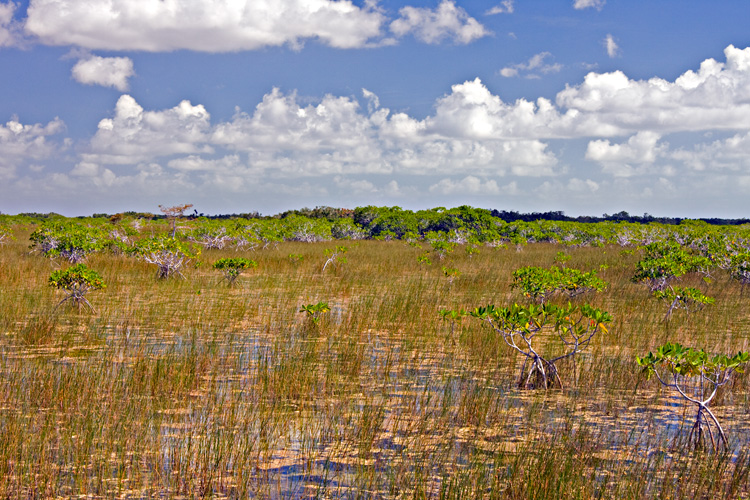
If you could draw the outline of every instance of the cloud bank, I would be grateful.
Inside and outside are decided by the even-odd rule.
[[[724,50],[725,62],[708,59],[672,81],[656,78],[634,81],[621,72],[590,73],[577,85],[564,88],[553,99],[504,101],[477,78],[457,84],[435,101],[433,114],[420,119],[382,107],[378,95],[363,89],[361,97],[325,95],[315,103],[275,87],[250,111],[237,110],[231,119],[215,121],[203,105],[185,100],[168,109],[147,110],[127,93],[119,97],[111,118],[102,118],[94,135],[71,152],[63,137],[64,125],[59,119],[44,125],[24,125],[16,118],[0,128],[0,176],[6,181],[5,194],[22,193],[25,185],[44,186],[57,193],[63,185],[80,192],[91,188],[114,197],[134,189],[146,196],[180,192],[224,197],[230,194],[284,197],[336,197],[342,201],[357,196],[396,200],[435,196],[515,197],[520,201],[528,188],[553,200],[565,194],[587,200],[593,197],[626,196],[637,197],[673,196],[699,177],[706,192],[750,186],[750,50],[729,46]],[[66,154],[71,164],[67,173],[46,174],[41,166]],[[581,150],[578,156],[565,150],[569,148]]]
[[[403,7],[398,18],[391,21],[373,1],[360,7],[348,0],[276,0],[269,2],[246,0],[195,0],[188,2],[177,0],[111,0],[93,3],[87,0],[31,0],[24,26],[26,33],[49,45],[71,45],[93,50],[168,52],[178,50],[189,50],[201,52],[233,52],[285,45],[298,49],[308,40],[315,40],[327,46],[344,49],[360,48],[376,44],[391,43],[392,39],[386,38],[385,27],[390,23],[390,29],[398,38],[410,34],[427,43],[437,43],[445,38],[464,45],[489,33],[483,26],[450,0],[444,0],[436,9]],[[4,21],[12,15],[12,4],[0,7],[0,44],[3,38]]]

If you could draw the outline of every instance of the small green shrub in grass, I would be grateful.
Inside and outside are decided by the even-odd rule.
[[[228,280],[229,286],[233,284],[242,272],[243,270],[257,267],[257,263],[252,260],[244,258],[221,258],[214,263],[213,268],[224,272],[224,279]]]
[[[329,312],[330,308],[327,302],[321,302],[314,304],[303,305],[299,311],[307,313],[307,317],[311,320],[314,325],[318,324],[321,318],[322,314]]]
[[[665,290],[669,282],[691,272],[705,271],[712,265],[710,259],[702,256],[690,254],[676,243],[672,242],[655,242],[645,246],[645,256],[636,264],[636,271],[631,279],[633,282],[646,283],[651,291]]]
[[[158,236],[139,241],[130,251],[130,252],[140,257],[149,263],[156,265],[158,269],[157,277],[161,279],[177,276],[185,278],[181,271],[182,267],[193,258],[197,258],[200,254],[200,250],[190,244],[173,237],[165,236]]]
[[[681,308],[689,312],[692,310],[698,310],[708,304],[714,304],[714,299],[705,295],[698,289],[691,287],[675,287],[667,286],[666,290],[656,290],[652,293],[655,298],[667,301],[670,304],[664,319],[667,320],[675,309]]]
[[[338,246],[334,249],[325,249],[325,255],[327,259],[323,267],[324,272],[329,264],[335,267],[337,262],[346,263],[346,258],[342,256],[349,250],[346,246]]]
[[[525,357],[518,384],[522,388],[551,388],[556,384],[563,389],[562,381],[558,373],[557,362],[573,356],[588,346],[594,336],[600,332],[607,333],[607,325],[612,319],[610,314],[586,304],[580,306],[568,305],[562,307],[548,304],[523,306],[516,304],[506,308],[497,308],[493,305],[476,308],[468,314],[486,322],[498,333],[507,345]],[[540,354],[534,344],[537,337],[546,333],[558,337],[564,352],[554,357]],[[451,315],[440,313],[445,317]]]
[[[638,357],[636,360],[648,377],[655,375],[662,385],[675,391],[689,404],[695,405],[697,409],[695,420],[688,436],[688,442],[698,448],[710,443],[715,452],[728,446],[727,438],[718,420],[708,406],[714,398],[719,388],[726,385],[734,372],[743,373],[744,367],[750,359],[750,354],[746,352],[738,352],[735,356],[719,355],[711,356],[704,351],[684,346],[678,343],[666,343],[658,348],[655,353],[651,352],[643,358]]]
[[[513,274],[513,282],[511,287],[518,289],[527,297],[531,298],[538,302],[543,303],[550,297],[556,294],[565,294],[572,298],[590,291],[603,291],[607,285],[605,281],[597,277],[595,271],[585,272],[576,269],[552,267],[548,269],[533,266],[529,266],[516,270]]]
[[[48,282],[50,286],[67,292],[67,296],[56,305],[55,310],[65,302],[71,300],[79,309],[83,303],[93,312],[95,312],[93,307],[86,298],[85,295],[90,291],[104,288],[105,285],[100,275],[95,271],[88,268],[83,264],[78,264],[66,269],[54,271],[50,276]]]
[[[13,239],[13,234],[11,226],[0,221],[0,245],[4,244],[5,242]]]

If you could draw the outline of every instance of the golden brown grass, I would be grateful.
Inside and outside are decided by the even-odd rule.
[[[629,279],[638,256],[615,247],[566,249],[569,267],[597,271],[611,285],[606,292],[582,298],[615,315],[609,334],[596,338],[593,347],[560,367],[567,391],[520,391],[514,387],[520,361],[491,331],[469,317],[452,327],[439,319],[438,310],[522,301],[509,287],[513,270],[529,265],[552,266],[560,245],[534,244],[521,248],[484,248],[469,257],[461,248],[429,267],[416,263],[421,251],[400,242],[350,242],[346,262],[323,272],[324,251],[336,243],[287,243],[256,252],[207,251],[185,271],[186,279],[157,280],[155,268],[132,258],[101,253],[90,256],[86,264],[101,273],[108,288],[89,294],[97,314],[64,307],[51,313],[59,298],[45,282],[58,263],[28,252],[24,235],[0,249],[0,496],[14,498],[70,497],[123,498],[634,498],[742,498],[748,496],[748,378],[739,378],[717,403],[716,412],[728,430],[732,452],[725,456],[710,456],[681,447],[679,429],[683,415],[679,402],[639,375],[634,358],[670,339],[714,351],[749,350],[750,316],[738,286],[719,273],[710,285],[687,277],[685,285],[700,285],[717,303],[695,314],[675,313],[668,324],[662,321],[666,307]],[[210,266],[217,258],[244,256],[259,262],[230,288]],[[332,310],[315,326],[298,311],[301,305],[327,301]],[[462,273],[451,283],[441,272],[443,264]]]

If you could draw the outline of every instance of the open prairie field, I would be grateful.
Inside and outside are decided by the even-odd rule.
[[[685,273],[671,283],[700,290],[715,301],[692,311],[676,309],[665,319],[670,302],[653,297],[647,285],[631,281],[646,251],[633,242],[617,244],[612,237],[591,245],[503,238],[493,241],[428,241],[428,237],[314,241],[291,241],[287,238],[244,245],[199,245],[196,221],[177,229],[177,239],[202,250],[185,253],[179,271],[161,279],[148,251],[130,252],[140,237],[169,233],[169,225],[146,221],[118,246],[86,251],[82,263],[98,273],[106,287],[85,293],[88,304],[74,299],[61,303],[68,292],[49,285],[50,274],[71,266],[71,254],[50,252],[38,239],[32,252],[29,239],[40,223],[10,221],[11,235],[0,247],[0,496],[7,498],[485,498],[534,499],[595,498],[749,498],[750,393],[748,375],[735,371],[709,404],[728,439],[722,446],[716,428],[697,449],[688,438],[697,409],[677,392],[646,376],[636,360],[670,341],[731,356],[750,349],[750,296],[726,266]],[[594,271],[607,287],[575,296],[551,294],[546,303],[560,306],[589,304],[612,316],[579,352],[556,363],[559,382],[548,388],[518,387],[525,356],[513,349],[488,321],[461,312],[492,304],[498,308],[535,303],[513,284],[515,271],[528,266]],[[534,347],[549,359],[565,350],[553,327],[544,327],[534,336]],[[223,258],[254,260],[231,281],[213,264]],[[701,252],[685,244],[692,256]]]

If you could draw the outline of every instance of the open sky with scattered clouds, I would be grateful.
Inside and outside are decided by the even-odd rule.
[[[55,212],[71,215],[157,210],[157,206],[190,203],[201,213],[275,212],[308,206],[396,205],[411,209],[461,205],[523,211],[562,210],[571,215],[613,213],[695,217],[749,217],[750,212],[750,3],[746,0],[704,1],[659,0],[229,0],[0,0],[0,212]]]

